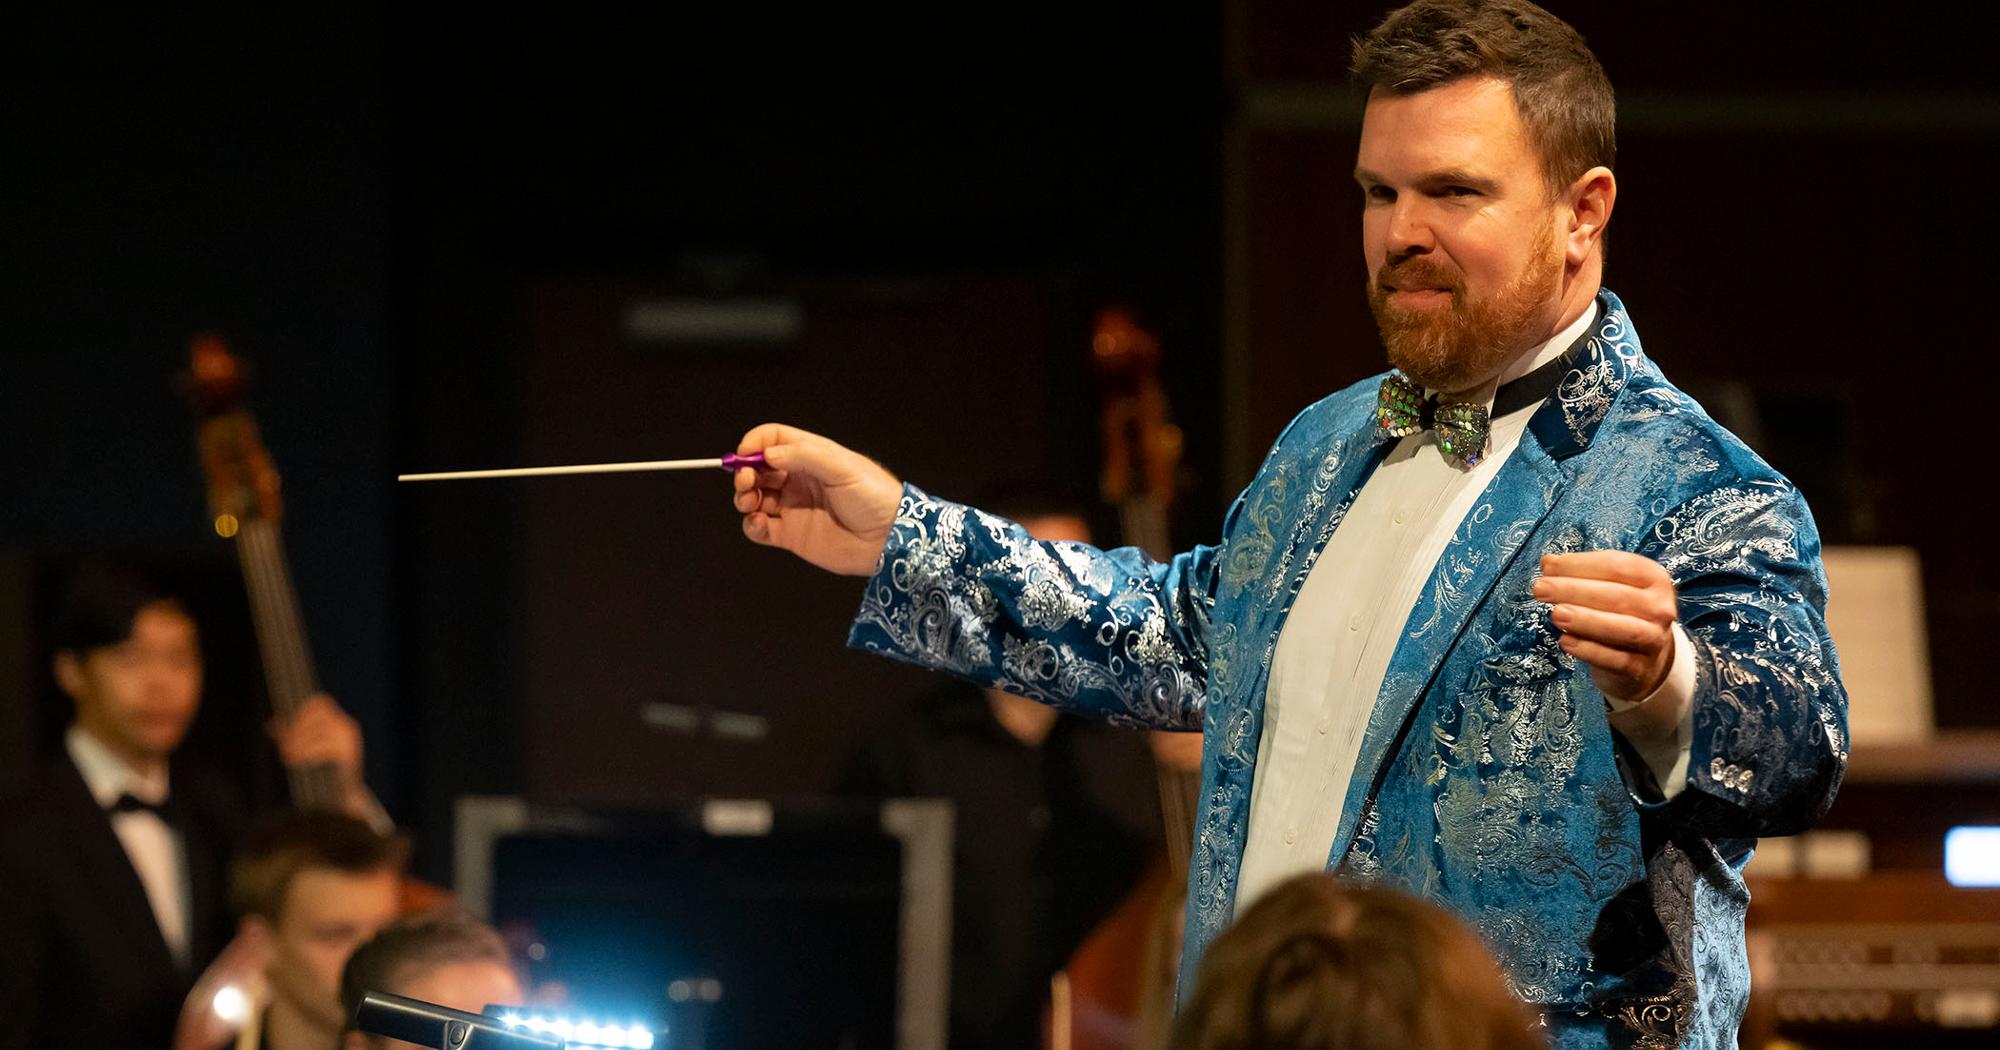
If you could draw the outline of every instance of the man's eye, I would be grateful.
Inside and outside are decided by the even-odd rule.
[[[1463,197],[1478,196],[1479,192],[1471,187],[1454,185],[1443,188],[1443,195],[1453,197]]]
[[[1373,202],[1392,202],[1395,198],[1395,192],[1387,186],[1368,186],[1364,190],[1364,195],[1367,200]]]

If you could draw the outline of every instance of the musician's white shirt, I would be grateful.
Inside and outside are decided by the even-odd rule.
[[[188,916],[193,911],[184,837],[154,813],[141,811],[114,813],[108,811],[126,793],[146,803],[161,804],[168,800],[169,784],[164,764],[154,776],[142,775],[80,726],[72,725],[66,733],[65,746],[93,799],[102,808],[140,879],[163,937],[176,962],[185,968],[189,962]]]

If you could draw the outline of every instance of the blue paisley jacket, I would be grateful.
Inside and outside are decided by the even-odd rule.
[[[1556,1046],[1733,1047],[1748,991],[1742,867],[1760,836],[1800,832],[1829,807],[1846,762],[1846,699],[1823,616],[1825,589],[1817,531],[1798,491],[1669,382],[1643,353],[1621,302],[1604,290],[1599,318],[1557,391],[1535,412],[1518,447],[1457,529],[1410,616],[1369,720],[1328,866],[1355,877],[1389,881],[1446,904],[1479,928],[1523,998],[1541,1006]],[[1233,913],[1268,674],[1281,626],[1308,573],[1360,487],[1393,443],[1378,436],[1373,416],[1377,376],[1314,403],[1287,427],[1225,519],[1221,541],[1157,564],[1139,551],[1033,541],[1014,523],[909,488],[851,633],[850,644],[1125,725],[1204,731],[1201,797],[1189,882],[1183,981]],[[1663,563],[1674,579],[1696,669],[1692,751],[1685,787],[1666,803],[1645,767],[1613,731],[1587,668],[1560,650],[1545,606],[1529,597],[1540,554],[1597,549],[1633,550]]]

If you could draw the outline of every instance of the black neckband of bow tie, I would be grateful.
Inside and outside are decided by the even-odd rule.
[[[173,814],[171,806],[171,800],[157,804],[146,801],[128,793],[120,795],[106,810],[113,815],[128,813],[147,812],[169,823],[173,822]]]
[[[1562,354],[1538,367],[1525,375],[1502,386],[1497,391],[1488,417],[1498,419],[1526,407],[1539,403],[1555,392],[1564,377],[1573,367],[1580,350],[1589,338],[1591,331],[1587,331]]]

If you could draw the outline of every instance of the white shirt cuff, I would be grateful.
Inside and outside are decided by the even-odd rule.
[[[1693,646],[1678,621],[1671,626],[1675,652],[1667,677],[1653,693],[1638,701],[1622,701],[1606,696],[1610,725],[1634,747],[1654,777],[1661,800],[1673,799],[1685,786],[1691,751],[1693,696],[1696,679]]]

